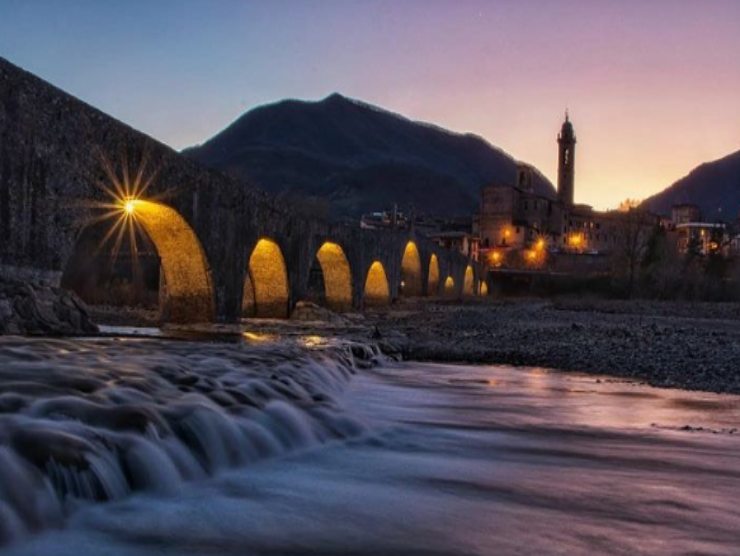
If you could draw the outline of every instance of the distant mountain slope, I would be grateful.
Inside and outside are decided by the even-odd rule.
[[[663,191],[643,201],[643,205],[655,212],[662,214],[669,214],[673,205],[683,203],[692,203],[700,206],[704,219],[712,221],[719,219],[727,221],[734,221],[740,212],[740,150],[721,159],[703,164],[697,167],[688,174]]]
[[[479,188],[488,182],[512,183],[516,180],[516,160],[477,136],[456,134],[427,124],[416,122],[372,106],[334,94],[318,102],[288,100],[251,110],[206,143],[182,151],[189,157],[275,193],[289,192],[326,199],[336,216],[356,216],[363,212],[389,208],[396,202],[404,211],[413,207],[418,213],[448,215],[469,214],[477,207]],[[555,196],[553,185],[537,171],[534,178],[536,191],[548,196]]]

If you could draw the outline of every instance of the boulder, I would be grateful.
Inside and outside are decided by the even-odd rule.
[[[98,328],[92,321],[87,307],[75,294],[58,288],[10,279],[0,277],[0,334],[57,335],[84,335],[98,333]]]
[[[298,301],[291,315],[291,319],[301,321],[322,322],[326,322],[334,324],[347,324],[347,320],[340,315],[326,308],[309,301]]]

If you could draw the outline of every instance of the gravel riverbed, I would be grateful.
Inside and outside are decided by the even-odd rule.
[[[740,304],[690,303],[563,299],[554,301],[544,300],[486,301],[464,304],[420,303],[397,306],[391,310],[371,314],[368,319],[381,333],[401,341],[404,358],[416,360],[537,366],[566,370],[606,374],[644,381],[652,385],[719,392],[740,393]]]

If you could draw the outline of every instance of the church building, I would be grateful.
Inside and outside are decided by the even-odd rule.
[[[514,187],[509,183],[488,184],[481,189],[480,208],[476,219],[482,260],[487,260],[494,266],[519,262],[532,266],[542,262],[549,253],[607,254],[617,246],[625,213],[618,211],[597,212],[588,205],[575,203],[575,160],[577,139],[567,111],[557,139],[558,149],[558,173],[557,192],[555,198],[535,192],[532,185],[534,169],[526,164],[519,164]]]

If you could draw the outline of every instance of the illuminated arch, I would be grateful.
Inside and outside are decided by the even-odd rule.
[[[447,297],[453,297],[455,294],[455,285],[454,280],[452,276],[448,276],[444,283],[444,295]]]
[[[390,294],[388,282],[385,270],[383,266],[379,261],[375,261],[371,265],[368,271],[364,289],[364,299],[365,305],[372,306],[387,305],[390,301]]]
[[[316,255],[323,277],[324,289],[326,304],[335,311],[341,311],[350,309],[352,305],[352,282],[350,266],[343,249],[338,244],[327,241],[321,246]]]
[[[487,296],[488,294],[488,287],[486,282],[484,280],[480,285],[480,295],[483,296]]]
[[[175,209],[160,203],[141,200],[130,201],[126,210],[143,228],[155,246],[160,257],[164,280],[167,319],[174,322],[201,322],[212,321],[214,317],[214,307],[213,292],[205,253],[195,233],[185,220]]]
[[[428,295],[435,295],[438,293],[439,285],[439,266],[438,259],[436,254],[432,254],[430,258],[428,277],[427,291]]]
[[[406,296],[420,296],[423,290],[422,281],[422,270],[421,259],[416,245],[413,241],[409,241],[406,245],[401,264],[401,293]]]
[[[464,279],[463,284],[463,295],[467,296],[471,296],[475,294],[475,289],[474,287],[475,283],[474,272],[472,266],[468,265],[465,271]]]
[[[250,257],[244,285],[242,308],[245,316],[282,318],[287,317],[288,309],[289,289],[286,265],[280,248],[275,241],[262,237],[257,243]]]

